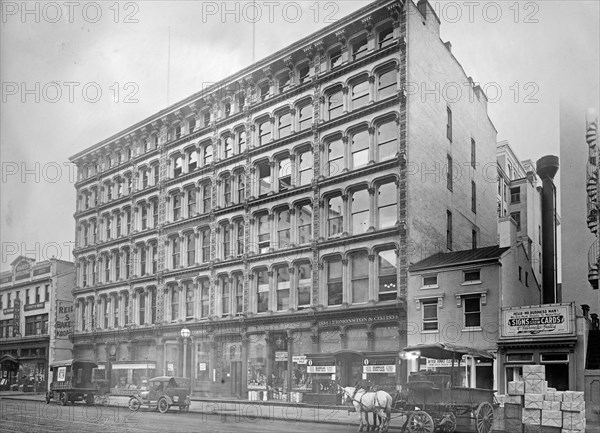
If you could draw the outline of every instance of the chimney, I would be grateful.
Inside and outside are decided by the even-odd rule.
[[[555,303],[557,300],[557,244],[556,211],[557,206],[556,199],[556,190],[553,180],[559,168],[559,160],[557,156],[552,155],[548,155],[539,159],[536,164],[537,168],[537,173],[542,181],[542,234],[543,240],[542,251],[543,255],[542,268],[542,277],[543,281],[542,296],[543,303]]]
[[[507,247],[511,247],[516,245],[517,237],[517,227],[515,221],[509,216],[503,216],[499,218],[499,246],[502,248]]]

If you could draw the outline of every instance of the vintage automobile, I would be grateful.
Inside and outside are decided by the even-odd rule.
[[[171,406],[178,406],[180,411],[188,411],[190,404],[191,383],[189,378],[162,376],[153,378],[148,381],[148,389],[139,392],[138,394],[131,397],[128,405],[130,410],[135,411],[139,410],[143,406],[154,409],[155,407],[159,412],[164,413],[168,411]]]
[[[56,397],[63,405],[67,405],[69,402],[82,401],[89,405],[94,404],[94,398],[98,391],[97,384],[92,381],[93,370],[98,367],[96,363],[90,360],[72,359],[68,360],[60,361],[50,365],[50,381],[49,390],[46,394],[46,404]]]

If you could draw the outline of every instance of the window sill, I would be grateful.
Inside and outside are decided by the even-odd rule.
[[[478,327],[463,327],[462,332],[473,332],[482,331],[482,329],[479,325]]]
[[[439,287],[439,285],[426,285],[428,286],[423,286],[420,288],[421,290],[438,289]]]
[[[473,281],[463,282],[462,281],[461,286],[465,286],[478,285],[482,284],[482,281],[480,280],[475,280],[477,281]]]
[[[439,330],[424,330],[420,332],[422,333],[420,334],[438,334],[439,332]]]

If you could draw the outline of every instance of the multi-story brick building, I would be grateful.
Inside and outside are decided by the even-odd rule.
[[[77,278],[76,299],[78,322],[74,343],[77,356],[94,357],[107,370],[113,388],[136,387],[150,374],[189,375],[196,394],[244,396],[250,391],[274,391],[263,396],[281,397],[282,393],[303,392],[305,399],[322,399],[335,381],[352,384],[365,374],[375,381],[393,386],[401,380],[398,352],[405,343],[407,266],[435,252],[495,244],[498,220],[494,209],[496,132],[487,114],[486,97],[478,86],[471,85],[472,97],[446,99],[424,91],[472,82],[439,36],[439,20],[427,2],[379,0],[210,87],[71,157],[80,172],[77,184]],[[191,342],[179,334],[184,327],[191,331]]]
[[[11,270],[0,273],[0,390],[46,391],[48,366],[52,362],[72,358],[72,344],[71,337],[73,321],[66,314],[58,313],[58,307],[68,311],[73,306],[72,293],[75,283],[75,271],[73,263],[55,259],[47,260],[37,263],[33,259],[19,256],[11,264]]]

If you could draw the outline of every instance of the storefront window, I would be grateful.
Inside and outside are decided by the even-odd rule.
[[[247,375],[248,385],[248,390],[267,390],[267,358],[267,346],[264,334],[250,336],[250,342],[248,346],[248,371]]]
[[[275,399],[283,399],[282,394],[288,392],[288,360],[287,339],[285,334],[275,334],[273,340],[273,356],[272,354],[273,364],[272,373],[268,384],[271,388],[272,392],[272,397]]]
[[[210,345],[208,341],[203,341],[196,344],[196,365],[195,380],[203,382],[208,382],[210,379]]]
[[[341,342],[340,331],[336,329],[320,331],[320,353],[332,353],[341,350]]]
[[[367,337],[366,328],[349,328],[346,332],[346,336],[347,348],[350,349],[360,351],[364,351],[368,350],[368,341]]]
[[[305,355],[312,352],[312,347],[311,332],[306,331],[295,332],[292,342],[292,392],[308,392],[312,391],[312,380],[309,376],[307,370],[307,360]]]
[[[398,327],[394,325],[388,325],[374,328],[374,351],[398,351],[400,347],[399,340]]]

